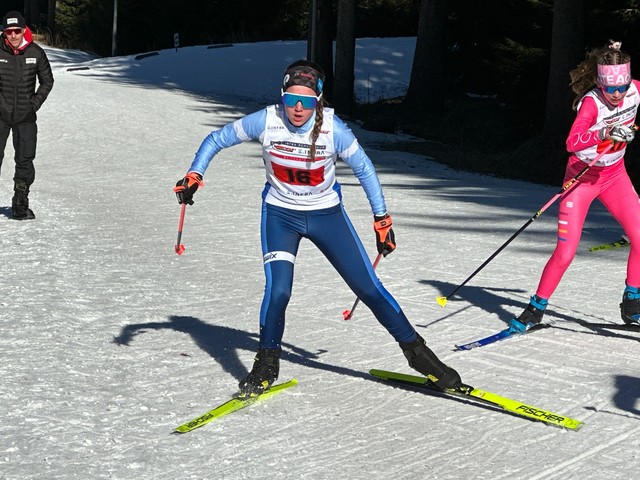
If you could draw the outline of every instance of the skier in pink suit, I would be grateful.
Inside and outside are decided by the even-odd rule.
[[[633,140],[636,129],[634,124],[640,100],[640,83],[631,77],[630,56],[622,51],[620,42],[613,42],[609,46],[588,51],[585,59],[570,73],[572,90],[576,95],[573,108],[578,111],[566,142],[567,150],[570,154],[565,175],[565,182],[577,175],[583,168],[608,147],[611,149],[581,177],[577,186],[562,197],[559,207],[557,245],[544,269],[536,292],[526,309],[510,322],[510,329],[524,332],[541,321],[549,299],[557,287],[563,275],[573,260],[579,243],[585,219],[592,201],[597,198],[622,226],[631,244],[627,267],[626,284],[620,306],[623,321],[628,324],[640,324],[640,201],[625,168],[624,155],[627,144]]]

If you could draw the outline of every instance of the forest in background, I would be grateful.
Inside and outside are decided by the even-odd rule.
[[[563,142],[573,117],[568,72],[590,48],[603,46],[611,39],[623,41],[623,49],[637,59],[640,54],[640,0],[392,0],[282,0],[277,2],[200,0],[117,0],[117,54],[126,55],[173,47],[174,33],[179,33],[181,46],[207,44],[310,39],[312,5],[321,4],[319,26],[330,40],[341,40],[340,8],[349,3],[353,8],[353,35],[358,38],[417,36],[416,59],[407,97],[345,107],[337,102],[337,111],[363,120],[365,128],[388,132],[405,132],[427,140],[418,153],[432,154],[435,148],[441,159],[455,167],[497,175],[548,183],[560,182],[566,159]],[[30,25],[54,46],[82,49],[106,56],[112,53],[114,0],[3,0],[2,5],[23,11]],[[640,179],[636,144],[630,145],[627,161],[631,177]],[[333,74],[334,61],[332,57],[319,62]],[[564,63],[551,69],[554,53]]]

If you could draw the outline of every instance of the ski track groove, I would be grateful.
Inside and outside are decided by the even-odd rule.
[[[632,437],[638,432],[640,432],[640,426],[638,426],[628,431],[627,431],[611,439],[604,441],[597,446],[586,450],[574,456],[570,459],[559,463],[538,473],[537,475],[530,477],[530,480],[540,480],[548,478],[566,478],[563,475],[568,467],[578,464],[578,463],[595,456],[599,453],[624,441]],[[551,474],[555,477],[550,477]]]

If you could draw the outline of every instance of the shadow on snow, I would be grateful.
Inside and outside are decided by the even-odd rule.
[[[172,315],[167,322],[151,322],[127,325],[123,328],[118,336],[114,337],[113,342],[118,345],[129,346],[134,338],[150,330],[157,330],[168,329],[187,334],[191,337],[196,345],[214,359],[228,373],[239,380],[245,377],[249,372],[238,356],[238,351],[245,350],[256,353],[258,346],[258,335],[234,328],[208,324],[197,318],[189,316],[178,316]],[[344,367],[324,363],[318,360],[320,355],[327,351],[321,350],[315,353],[305,350],[288,343],[283,343],[282,361],[288,362],[308,367],[354,377],[372,379],[367,373]]]

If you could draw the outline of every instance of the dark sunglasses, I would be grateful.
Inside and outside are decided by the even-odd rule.
[[[23,29],[21,28],[12,28],[8,29],[5,29],[4,31],[5,35],[9,36],[10,35],[18,35],[22,33]]]
[[[625,84],[627,85],[613,86],[601,86],[602,90],[607,93],[609,94],[613,94],[617,91],[621,92],[619,93],[624,93],[630,88],[631,84]]]
[[[299,101],[302,105],[303,109],[311,109],[315,108],[320,98],[315,96],[309,95],[302,95],[291,93],[284,92],[286,93],[282,93],[282,101],[285,106],[290,107],[295,107]]]

